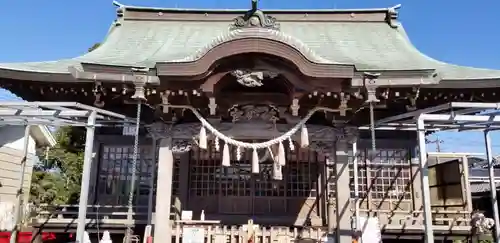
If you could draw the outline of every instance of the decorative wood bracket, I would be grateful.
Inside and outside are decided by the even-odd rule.
[[[406,106],[406,109],[409,111],[415,111],[417,108],[416,103],[419,97],[420,91],[420,87],[413,87],[412,91],[413,91],[412,93],[407,95],[407,98],[410,104]]]
[[[105,90],[104,88],[103,90],[102,83],[100,82],[96,82],[94,86],[93,92],[94,94],[95,99],[93,105],[99,108],[100,108],[104,107],[105,103],[105,102],[102,97],[106,95]]]
[[[294,98],[292,101],[292,105],[290,107],[293,116],[298,116],[300,107],[299,103],[299,99],[298,98]]]
[[[161,95],[163,111],[163,113],[167,113],[169,112],[169,108],[168,103],[169,105],[169,99],[170,91],[168,90],[166,91],[165,92],[165,93]]]
[[[147,82],[148,78],[147,72],[149,71],[149,68],[132,68],[132,70],[134,78],[133,82],[135,86],[135,92],[133,96],[131,98],[135,100],[146,100],[145,91],[145,86]]]
[[[340,96],[340,104],[338,108],[339,110],[340,116],[346,116],[347,112],[347,110],[349,110],[348,106],[348,102],[350,98],[350,96],[343,93],[341,93]]]
[[[369,103],[372,102],[376,103],[380,101],[376,96],[376,89],[378,86],[377,82],[378,78],[381,75],[378,73],[371,73],[365,72],[364,75],[364,85],[366,89],[367,93],[367,98],[365,102]]]
[[[215,97],[210,97],[209,99],[209,103],[208,107],[210,111],[210,115],[212,116],[216,115],[217,107],[217,105]]]

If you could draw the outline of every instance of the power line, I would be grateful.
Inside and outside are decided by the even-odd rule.
[[[433,140],[426,139],[426,144],[436,144],[436,150],[437,152],[441,152],[441,148],[440,144],[444,143],[444,141],[439,139],[439,136],[435,136],[437,137]]]

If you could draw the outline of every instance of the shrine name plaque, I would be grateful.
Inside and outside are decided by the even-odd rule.
[[[183,226],[182,235],[182,243],[204,243],[205,241],[205,231],[203,227],[189,226]]]

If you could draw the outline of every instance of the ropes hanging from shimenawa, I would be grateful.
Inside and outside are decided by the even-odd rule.
[[[214,137],[214,145],[216,150],[219,151],[220,147],[220,139],[224,142],[222,154],[222,160],[221,164],[226,167],[230,166],[230,146],[236,146],[236,160],[241,160],[241,149],[252,149],[251,169],[252,173],[259,173],[259,156],[257,152],[260,149],[266,149],[272,153],[271,146],[278,145],[278,156],[271,156],[275,159],[274,169],[275,179],[281,178],[281,167],[286,165],[285,147],[284,142],[287,142],[290,150],[294,150],[295,148],[291,137],[296,134],[300,129],[300,145],[302,148],[309,146],[309,134],[305,123],[310,119],[313,114],[319,111],[325,111],[336,112],[337,110],[324,107],[317,107],[309,111],[306,116],[302,119],[290,130],[278,137],[264,142],[256,143],[252,143],[235,140],[223,134],[212,126],[196,109],[190,106],[169,105],[170,108],[190,109],[201,123],[201,127],[199,132],[198,145],[199,148],[204,149],[208,149],[208,138],[207,129]]]

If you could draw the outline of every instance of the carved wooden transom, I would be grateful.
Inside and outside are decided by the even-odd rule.
[[[280,120],[280,115],[279,117],[280,112],[278,108],[274,106],[270,105],[236,105],[231,107],[228,111],[233,123],[242,122],[266,122],[275,123]]]

